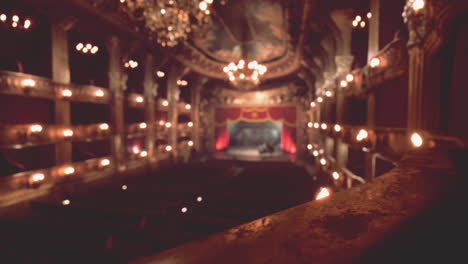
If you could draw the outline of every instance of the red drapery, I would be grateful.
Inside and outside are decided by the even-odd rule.
[[[281,136],[281,146],[284,151],[291,153],[296,153],[297,150],[295,141],[296,139],[296,107],[247,107],[237,108],[231,107],[233,108],[217,108],[215,113],[216,129],[216,150],[224,150],[229,144],[229,134],[227,126],[227,121],[244,121],[253,122],[276,121],[281,121],[283,125]]]

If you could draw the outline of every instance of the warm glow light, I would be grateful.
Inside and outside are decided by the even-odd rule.
[[[15,14],[12,18],[12,21],[17,22],[19,21],[19,17],[16,15]]]
[[[166,128],[169,128],[173,125],[169,122],[166,122],[165,125]]]
[[[314,108],[316,107],[316,103],[315,102],[311,102],[310,105],[313,109]]]
[[[93,46],[91,46],[93,45],[89,43],[87,44],[86,45],[86,49],[91,50]]]
[[[327,160],[325,158],[321,158],[320,160],[320,164],[323,166],[325,166],[327,164]]]
[[[110,160],[108,159],[103,159],[102,161],[101,159],[100,165],[104,167],[105,166],[111,165],[110,164]]]
[[[3,22],[5,22],[7,20],[7,16],[5,14],[1,14],[0,16],[0,20]]]
[[[138,145],[134,145],[132,148],[132,152],[135,154],[141,153],[140,152],[140,147]]]
[[[79,51],[83,49],[84,45],[83,43],[78,43],[76,46],[76,50]]]
[[[18,25],[18,23],[17,22],[13,22],[12,25],[12,27],[16,28]]]
[[[186,104],[185,107],[186,110],[190,110],[191,109],[191,105],[190,104]]]
[[[71,97],[73,94],[71,90],[67,89],[66,89],[62,91],[62,96],[67,97]]]
[[[333,95],[334,94],[330,91],[326,91],[325,95],[328,97],[332,97]]]
[[[320,200],[325,198],[329,196],[330,196],[330,192],[328,188],[322,187],[316,197],[316,200]]]
[[[139,128],[144,129],[148,128],[147,127],[147,124],[143,122],[144,123],[141,123],[139,124]]]
[[[165,73],[162,71],[157,71],[157,73],[156,73],[159,78],[161,78],[165,77]]]
[[[358,141],[361,141],[368,138],[368,133],[365,129],[361,129],[358,133],[356,137],[357,142]]]
[[[68,167],[64,169],[64,173],[67,175],[73,174],[75,171],[76,170],[72,167]]]
[[[323,123],[321,125],[322,130],[326,130],[328,128],[327,124]]]
[[[165,9],[161,9],[160,12],[160,13],[164,15],[165,13],[166,15],[166,10]]]
[[[37,124],[34,125],[33,124],[30,128],[30,131],[34,133],[38,133],[42,132],[43,128],[41,125]]]
[[[418,148],[422,146],[424,142],[422,137],[417,133],[413,133],[411,136],[411,141],[414,147]]]
[[[142,103],[144,100],[145,99],[141,96],[139,96],[135,98],[135,101],[139,103]]]
[[[42,173],[37,173],[33,175],[32,174],[31,181],[35,183],[45,180],[43,179],[45,179],[45,175]]]
[[[379,66],[381,62],[379,58],[373,58],[372,60],[371,58],[370,64],[371,68],[375,68]]]
[[[147,157],[148,154],[147,151],[144,151],[140,152],[140,157]]]
[[[324,150],[322,149],[320,149],[319,152],[319,154],[324,154]]]
[[[340,132],[342,128],[341,127],[341,126],[337,124],[334,126],[334,129],[336,132]]]
[[[34,87],[36,86],[36,82],[32,79],[24,79],[22,82],[22,86],[25,87]]]
[[[308,144],[307,147],[308,150],[312,150],[313,148],[312,144]]]
[[[425,6],[425,1],[423,0],[414,0],[413,4],[412,5],[413,10],[418,11],[424,8]]]
[[[340,86],[343,88],[347,87],[348,83],[346,80],[342,80],[340,83]]]
[[[169,103],[167,100],[163,100],[165,101],[162,101],[162,105],[166,107],[170,104]]]
[[[104,124],[100,124],[99,128],[101,129],[99,130],[108,130],[109,129],[109,125],[106,123],[102,123]]]
[[[361,16],[356,16],[355,20],[359,22],[363,19],[362,18]]]
[[[127,185],[123,185],[122,184],[121,189],[125,191],[126,189],[127,191],[128,187]]]
[[[203,1],[199,3],[199,6],[200,10],[205,11],[207,9],[208,5],[205,1]]]
[[[313,127],[313,123],[312,122],[308,122],[308,127],[311,128]]]
[[[365,21],[361,21],[360,23],[360,27],[363,28],[366,26],[366,22]]]
[[[101,90],[97,90],[95,93],[96,96],[99,97],[103,97],[104,96],[104,92]]]
[[[167,152],[173,151],[172,150],[172,146],[168,145],[167,145],[165,149]]]
[[[319,152],[316,150],[313,151],[313,156],[316,157],[319,155]]]
[[[181,210],[182,213],[186,213],[188,211],[187,207],[183,207]]]
[[[202,202],[203,198],[200,196],[198,197],[197,198],[197,202]]]
[[[332,174],[332,178],[335,180],[339,180],[340,176],[340,174],[336,171],[335,170]]]
[[[188,141],[187,145],[188,143],[188,146],[192,147],[194,144],[195,143],[191,140],[189,141]]]
[[[314,128],[318,129],[320,126],[320,124],[318,123],[314,123]]]
[[[187,123],[188,128],[189,127],[193,127],[193,121],[192,123],[191,121]]]
[[[318,103],[322,103],[323,102],[323,98],[322,97],[318,97],[317,100]]]
[[[165,121],[164,120],[160,120],[159,123],[160,126],[164,126],[165,125]]]
[[[357,27],[359,22],[355,20],[352,22],[353,27]]]
[[[347,74],[346,77],[346,81],[348,82],[352,82],[354,79],[354,75],[352,74]]]
[[[70,200],[66,199],[62,201],[62,205],[66,206],[70,204],[72,202]]]
[[[367,16],[368,19],[371,19],[372,17],[372,13],[370,12],[368,12],[366,16]]]
[[[63,135],[66,137],[70,137],[73,136],[74,132],[70,129],[65,130],[63,131]]]
[[[96,54],[98,52],[99,48],[96,46],[95,46],[91,49],[91,53],[94,54]]]

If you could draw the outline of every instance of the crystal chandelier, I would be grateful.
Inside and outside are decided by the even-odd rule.
[[[168,46],[171,47],[176,46],[179,42],[187,40],[189,33],[198,28],[211,22],[211,5],[214,0],[120,0],[123,6],[124,11],[134,20],[143,22],[145,27],[152,33],[159,44],[164,47]]]
[[[222,69],[227,74],[228,78],[232,84],[237,85],[242,84],[240,83],[245,83],[253,85],[258,85],[260,82],[260,76],[263,76],[267,72],[267,67],[261,64],[256,61],[250,61],[247,63],[242,59],[236,64],[233,62],[230,63]]]

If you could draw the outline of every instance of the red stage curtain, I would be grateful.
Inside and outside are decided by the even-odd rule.
[[[227,121],[265,122],[263,121],[281,121],[283,124],[281,143],[282,149],[290,153],[296,153],[297,150],[295,140],[296,142],[296,107],[249,107],[237,108],[232,107],[228,108],[217,108],[215,113],[216,127],[216,150],[224,150],[229,145],[229,135],[227,127]]]

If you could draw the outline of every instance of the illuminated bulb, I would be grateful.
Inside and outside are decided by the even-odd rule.
[[[312,122],[308,122],[308,127],[311,128],[313,127],[313,123]]]
[[[62,91],[62,96],[67,97],[71,97],[73,94],[71,90],[67,89],[66,89]]]
[[[183,207],[181,210],[182,213],[186,213],[188,211],[187,207]]]
[[[322,149],[320,149],[319,152],[319,154],[324,154],[324,150]]]
[[[352,82],[354,79],[354,75],[352,74],[347,74],[346,77],[346,81],[348,82]]]
[[[12,21],[17,22],[19,21],[19,17],[16,15],[15,14],[12,18]]]
[[[165,121],[164,120],[160,120],[159,123],[160,126],[164,126],[165,125]]]
[[[22,81],[22,86],[25,87],[34,87],[36,86],[36,82],[32,79],[26,79]]]
[[[86,49],[91,50],[93,48],[92,44],[88,43],[87,45],[86,43]]]
[[[109,129],[109,125],[106,123],[102,123],[104,124],[100,124],[99,128],[101,129],[99,130],[108,130]]]
[[[326,91],[325,95],[328,97],[332,97],[333,93],[330,91]]]
[[[362,18],[361,16],[356,16],[355,20],[359,22],[363,19]]]
[[[322,130],[326,130],[328,128],[327,124],[323,123],[321,125]]]
[[[231,81],[235,81],[235,77],[234,76],[230,76],[229,79]]]
[[[313,148],[312,144],[308,144],[307,147],[308,150],[312,150]]]
[[[42,132],[43,128],[41,125],[37,124],[34,125],[33,124],[30,128],[30,131],[34,133],[38,133]]]
[[[127,62],[124,64],[125,68],[129,68],[130,66],[131,65]]]
[[[213,0],[205,0],[205,2],[209,3],[207,4],[212,4],[213,2]]]
[[[160,13],[164,15],[165,13],[166,15],[166,10],[165,9],[161,9],[160,12]]]
[[[323,98],[322,97],[318,97],[317,100],[318,103],[322,103],[323,102]]]
[[[161,78],[165,77],[165,73],[162,71],[157,71],[157,75],[160,79]]]
[[[85,47],[82,49],[83,54],[84,53],[88,53],[89,49]]]
[[[187,125],[189,127],[193,127],[193,122],[188,122]]]
[[[203,2],[200,2],[199,6],[200,10],[205,11],[207,9],[208,5],[205,1],[201,1]]]
[[[310,106],[313,108],[317,107],[316,106],[316,103],[315,102],[311,102]]]
[[[65,167],[64,173],[67,175],[73,174],[75,171],[76,170],[72,167],[67,167],[66,169]]]
[[[372,13],[370,12],[367,13],[367,18],[370,19],[372,18]]]
[[[128,187],[127,185],[123,185],[122,184],[121,189],[125,191],[126,189],[127,191]]]
[[[16,28],[18,25],[18,23],[17,22],[13,22],[12,25],[12,27]]]
[[[313,150],[313,156],[316,157],[320,154],[319,153],[316,149],[314,152]]]
[[[346,80],[342,80],[340,83],[340,86],[343,88],[347,87],[348,83]]]
[[[186,104],[185,107],[186,110],[190,110],[191,109],[191,105],[190,104]]]
[[[245,74],[241,73],[243,74],[239,74],[241,75],[239,76],[241,79],[245,79]]]
[[[368,132],[366,130],[362,129],[358,132],[358,133],[356,137],[357,142],[358,141],[361,141],[367,138],[368,138]]]
[[[95,46],[91,49],[91,53],[94,54],[96,54],[98,52],[99,48],[96,46]]]
[[[340,132],[342,129],[340,125],[336,124],[334,127],[334,129],[336,132]]]
[[[104,96],[104,92],[101,90],[97,90],[95,93],[96,96],[99,97],[103,97]]]
[[[139,126],[141,129],[146,129],[147,128],[147,124],[145,123],[140,123]]]
[[[340,174],[336,171],[335,170],[332,174],[332,178],[335,180],[339,180],[340,176]]]
[[[147,157],[148,154],[147,151],[144,151],[140,152],[140,157]]]
[[[162,103],[163,106],[167,107],[169,104],[170,103],[166,100],[165,99]]]
[[[327,164],[327,160],[325,158],[321,158],[320,160],[320,164],[323,166],[325,166]]]
[[[166,122],[165,127],[167,128],[169,128],[173,125],[169,122]]]
[[[168,145],[169,146],[166,146],[165,150],[169,152],[172,151],[172,146]]]
[[[36,183],[44,180],[45,179],[45,175],[42,173],[37,173],[33,175],[32,174],[31,180]]]
[[[355,20],[352,22],[353,27],[357,27],[359,22]]]
[[[226,65],[223,69],[224,72],[227,73],[229,72],[229,69]]]
[[[135,155],[136,154],[140,153],[140,147],[137,145],[136,145],[132,147],[132,151]]]
[[[139,103],[142,103],[144,100],[145,99],[141,96],[139,96],[135,98],[135,101]]]
[[[65,137],[70,137],[74,135],[72,134],[74,134],[72,130],[68,129],[64,131],[63,134]]]
[[[7,16],[5,14],[1,14],[0,16],[0,20],[3,22],[5,22],[7,20]]]
[[[422,146],[424,141],[423,142],[423,138],[417,133],[413,133],[411,136],[411,141],[414,147],[418,148]]]
[[[101,159],[100,165],[102,166],[106,166],[110,165],[110,160],[108,159],[103,159],[102,161]]]
[[[314,128],[318,129],[320,126],[320,124],[318,123],[314,123]]]
[[[31,21],[27,19],[27,20],[24,21],[24,27],[25,29],[29,29],[29,28],[31,25]]]
[[[330,192],[328,188],[322,187],[316,197],[316,200],[320,200],[325,198],[329,196],[330,196]]]
[[[371,68],[375,68],[379,66],[381,62],[379,58],[373,58],[372,60],[371,58],[370,64]]]
[[[188,141],[187,145],[188,143],[188,146],[192,147],[194,144],[194,142],[190,140],[191,141]]]
[[[125,0],[120,0],[121,3],[125,3]]]
[[[366,22],[365,21],[361,21],[360,23],[360,27],[363,28],[366,26]]]
[[[424,8],[425,6],[425,1],[423,0],[414,0],[413,4],[412,5],[413,10],[418,11]]]
[[[70,200],[66,199],[62,201],[62,205],[66,206],[70,204],[72,202]]]
[[[198,201],[196,202],[202,202],[203,198],[200,196],[199,197],[198,196],[196,200]]]

